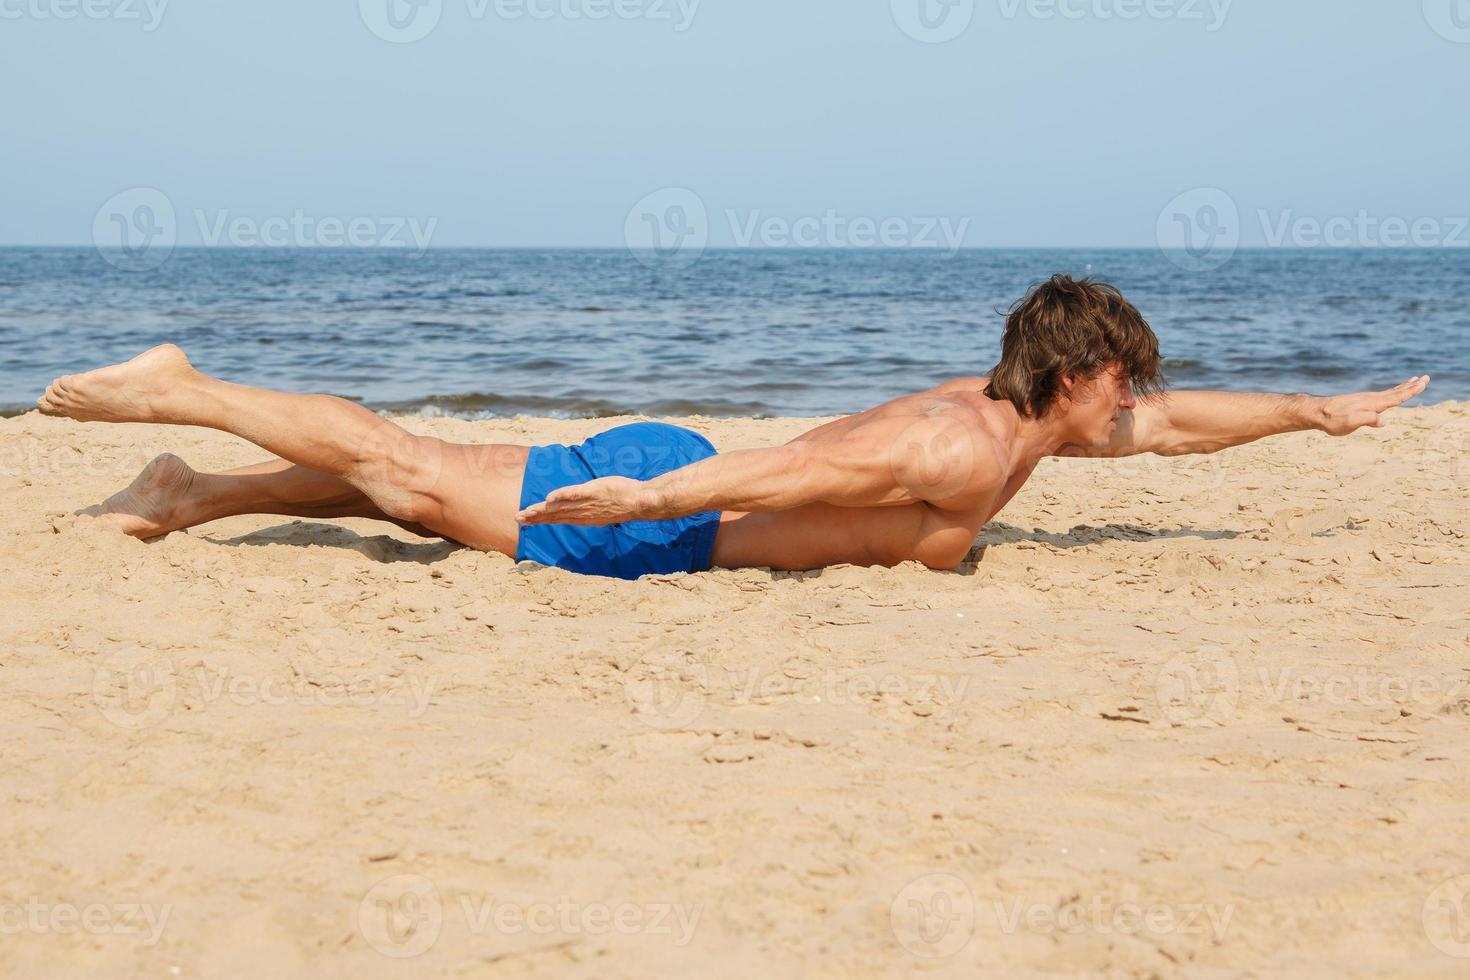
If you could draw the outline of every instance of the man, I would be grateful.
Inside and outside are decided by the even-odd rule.
[[[372,517],[480,549],[585,573],[619,577],[743,567],[807,569],[842,563],[891,566],[908,560],[947,570],[963,561],[981,527],[1001,510],[1046,456],[1212,453],[1278,433],[1314,429],[1338,436],[1383,423],[1383,413],[1424,392],[1430,378],[1417,377],[1387,391],[1334,397],[1213,392],[1162,392],[1157,339],[1138,311],[1108,284],[1057,275],[1033,289],[1008,315],[1000,362],[990,378],[963,378],[815,428],[782,447],[719,454],[701,435],[670,425],[644,422],[607,431],[578,446],[459,445],[413,434],[352,402],[327,396],[277,393],[223,382],[196,372],[179,349],[167,344],[122,364],[56,380],[38,401],[41,411],[82,421],[147,422],[205,426],[236,434],[276,455],[276,459],[224,474],[197,473],[171,454],[158,457],[129,487],[85,513],[112,521],[134,537],[151,537],[227,516],[258,513],[317,518]]]

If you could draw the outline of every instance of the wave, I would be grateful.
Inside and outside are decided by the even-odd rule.
[[[771,417],[772,407],[764,402],[723,398],[659,398],[636,402],[574,396],[554,396],[471,392],[467,393],[367,404],[369,408],[388,414],[428,417],[446,416],[470,419],[503,418],[525,415],[559,418],[604,418],[624,416],[640,416]]]

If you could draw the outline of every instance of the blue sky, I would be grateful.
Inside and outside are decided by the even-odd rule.
[[[1241,211],[1241,244],[1263,244],[1267,225],[1298,216],[1449,221],[1470,212],[1464,96],[1470,89],[1470,0],[943,0],[779,0],[418,0],[395,0],[399,24],[434,28],[410,44],[385,40],[387,0],[250,0],[0,0],[0,76],[5,82],[0,243],[87,244],[100,207],[117,193],[141,187],[160,189],[178,212],[178,241],[191,245],[232,219],[417,219],[438,245],[623,245],[630,207],[660,188],[688,188],[708,210],[710,243],[728,244],[755,220],[921,221],[947,218],[969,246],[1150,246],[1168,202],[1195,188],[1222,188]],[[927,44],[915,7],[926,2],[934,31],[958,36]]]

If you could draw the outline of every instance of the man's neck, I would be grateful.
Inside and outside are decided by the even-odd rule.
[[[1032,471],[1042,458],[1054,455],[1069,442],[1063,424],[1054,407],[1039,419],[1024,417],[1009,401],[992,399],[991,403],[1005,411],[1013,422],[1013,445],[1015,450],[1011,455],[1011,463],[1008,478],[1020,473]],[[986,396],[986,390],[991,379],[987,377],[955,379],[935,389],[941,393],[962,391]]]
[[[1011,460],[1011,477],[1020,472],[1028,472],[1034,469],[1042,458],[1054,455],[1069,441],[1063,430],[1063,424],[1053,411],[1038,419],[1025,417],[1017,413],[1014,441],[1015,450]]]

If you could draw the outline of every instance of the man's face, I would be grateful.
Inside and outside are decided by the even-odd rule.
[[[1115,363],[1107,366],[1097,378],[1080,382],[1073,388],[1072,403],[1068,418],[1078,443],[1098,448],[1108,445],[1113,432],[1117,429],[1122,413],[1133,409],[1136,404],[1131,383],[1121,364]]]

